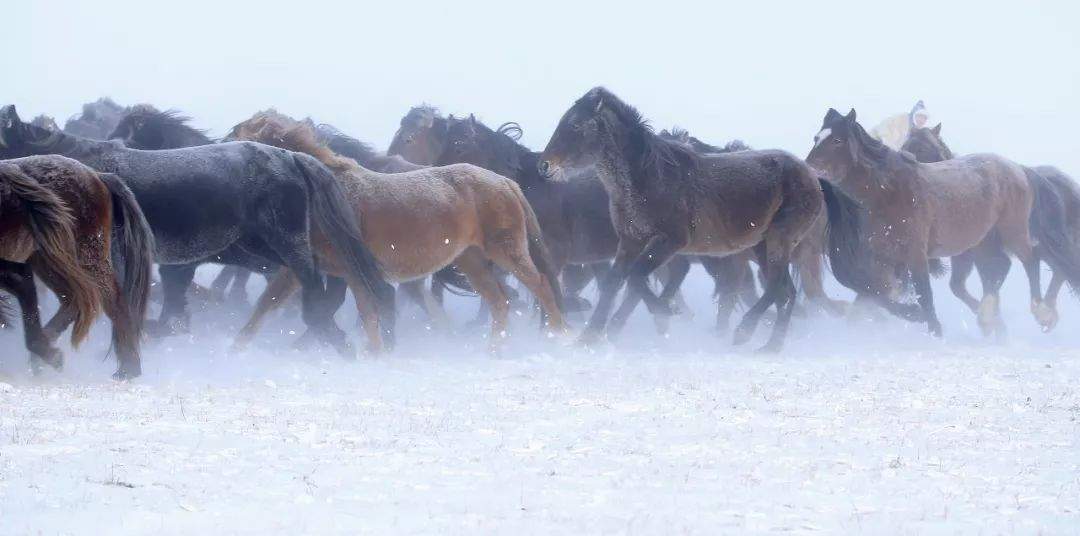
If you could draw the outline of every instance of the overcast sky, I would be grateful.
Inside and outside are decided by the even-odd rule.
[[[1080,45],[1077,2],[816,1],[812,2],[650,2],[647,10],[622,1],[605,8],[588,1],[495,2],[331,2],[312,0],[282,3],[187,0],[173,3],[130,1],[59,2],[22,0],[6,2],[0,41],[0,100],[17,104],[24,117],[47,112],[62,122],[88,101],[107,94],[122,104],[148,102],[163,108],[179,108],[217,135],[256,110],[272,106],[294,116],[310,115],[384,148],[409,106],[426,101],[449,113],[473,113],[492,125],[513,119],[523,124],[526,144],[541,149],[564,110],[591,86],[603,84],[637,107],[658,127],[682,125],[699,137],[717,144],[737,136],[757,147],[782,147],[804,157],[828,107],[855,108],[867,128],[888,114],[907,111],[916,99],[923,98],[955,152],[994,151],[1028,164],[1055,164],[1080,178]]]

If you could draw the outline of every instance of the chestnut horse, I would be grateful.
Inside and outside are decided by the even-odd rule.
[[[0,161],[0,287],[15,295],[22,310],[26,343],[36,370],[38,360],[61,369],[64,356],[53,344],[67,324],[73,324],[71,343],[76,347],[84,340],[97,313],[103,310],[112,319],[112,343],[117,352],[119,365],[114,377],[118,379],[132,378],[141,374],[139,347],[148,294],[153,251],[153,234],[131,192],[116,175],[99,173],[67,157],[48,155]],[[45,328],[41,327],[34,277],[36,273],[60,298],[61,308]],[[123,266],[114,266],[110,253],[114,237],[118,242],[117,251]]]
[[[1039,281],[1039,260],[1034,250],[1033,230],[1040,242],[1052,242],[1051,226],[1040,223],[1057,212],[1049,206],[1050,196],[1041,194],[1045,189],[1045,180],[1014,162],[993,154],[970,155],[934,164],[921,164],[908,153],[895,151],[870,136],[857,121],[854,109],[845,116],[831,108],[826,115],[807,159],[809,164],[825,171],[843,189],[867,208],[867,240],[875,255],[911,276],[924,319],[932,335],[941,336],[942,328],[936,314],[930,284],[929,259],[958,255],[999,238],[1005,249],[1019,258],[1027,273],[1033,313],[1041,320],[1038,312],[1044,308]],[[978,308],[980,325],[1002,327],[996,291],[987,294]]]
[[[1076,262],[1061,261],[1053,252],[1077,253],[1080,241],[1080,189],[1072,179],[1056,168],[1049,166],[1038,166],[1033,171],[1045,180],[1050,206],[1059,206],[1064,212],[1054,210],[1050,212],[1064,215],[1064,221],[1053,222],[1052,227],[1057,230],[1059,247],[1049,247],[1041,244],[1035,251],[1044,256],[1051,266],[1053,276],[1043,300],[1044,307],[1037,308],[1035,313],[1045,332],[1056,327],[1059,317],[1056,306],[1058,294],[1067,280],[1072,288],[1080,288],[1080,275],[1069,270],[1069,266],[1077,266]],[[950,286],[954,294],[977,313],[979,304],[966,289],[966,280],[974,267],[978,271],[984,291],[996,295],[1009,270],[1011,262],[1001,245],[1000,237],[993,236],[974,249],[952,258]],[[901,149],[909,152],[921,163],[932,163],[953,159],[954,155],[941,136],[941,123],[932,128],[912,128]]]
[[[275,114],[262,112],[234,128],[231,137],[267,143],[313,156],[334,172],[361,222],[363,239],[390,280],[407,281],[422,278],[453,263],[467,276],[474,289],[489,303],[493,314],[491,346],[497,349],[506,329],[508,301],[492,271],[491,262],[513,274],[539,299],[549,318],[550,328],[558,333],[565,330],[558,299],[559,289],[536,217],[517,185],[507,178],[469,164],[419,169],[404,173],[386,174],[370,171],[348,158],[340,157],[316,141],[314,130],[309,125]],[[255,312],[236,341],[244,345],[254,335],[264,315],[296,287],[295,278],[283,269],[260,298]],[[381,349],[378,326],[365,288],[348,281],[369,338],[369,347],[373,352]],[[332,275],[343,274],[335,252],[315,241],[322,268]]]

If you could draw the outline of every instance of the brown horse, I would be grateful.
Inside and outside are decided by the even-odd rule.
[[[867,241],[877,257],[910,274],[924,318],[932,335],[941,336],[941,325],[935,312],[930,282],[930,259],[958,255],[977,247],[989,247],[998,237],[1005,249],[1018,257],[1027,272],[1033,312],[1042,307],[1038,260],[1029,228],[1032,208],[1041,197],[1036,195],[1037,185],[1022,166],[996,155],[986,154],[972,155],[934,164],[920,164],[910,154],[895,151],[874,139],[857,123],[854,109],[846,117],[831,108],[826,115],[807,160],[810,165],[826,171],[837,184],[867,208]],[[977,310],[983,326],[1001,326],[997,288],[990,288]]]
[[[141,373],[139,347],[148,294],[153,250],[153,235],[130,190],[115,175],[99,173],[67,157],[48,155],[0,161],[0,286],[16,296],[22,310],[26,344],[34,357],[58,369],[63,366],[63,355],[53,344],[63,326],[73,323],[71,342],[76,347],[84,340],[97,313],[102,310],[112,319],[112,342],[118,353],[119,367],[113,377],[120,379],[136,377]],[[33,277],[36,273],[60,297],[61,308],[45,328],[41,326]],[[109,256],[113,238],[118,240],[123,266],[115,268]]]
[[[508,301],[491,271],[491,262],[515,275],[539,300],[548,315],[551,329],[559,333],[565,329],[558,301],[559,290],[536,218],[517,185],[504,177],[475,166],[463,164],[392,174],[374,173],[318,144],[311,126],[280,116],[261,113],[234,128],[233,137],[262,142],[314,156],[335,173],[361,222],[363,238],[390,280],[407,281],[422,278],[453,263],[467,276],[471,284],[491,306],[493,315],[491,345],[496,349],[506,330]],[[260,298],[256,311],[237,339],[241,345],[251,338],[263,316],[297,286],[292,275],[283,269]],[[379,350],[381,346],[377,325],[366,289],[349,281],[369,338],[369,349]],[[322,245],[324,240],[315,241],[322,268],[333,275],[342,274],[335,253]]]
[[[1035,313],[1045,332],[1055,328],[1059,317],[1056,307],[1058,294],[1065,282],[1069,281],[1071,286],[1077,289],[1077,274],[1070,274],[1069,266],[1076,263],[1061,262],[1053,255],[1045,255],[1053,251],[1077,251],[1080,234],[1080,189],[1073,180],[1056,168],[1049,166],[1040,166],[1033,169],[1053,192],[1046,192],[1051,197],[1046,201],[1053,205],[1060,203],[1065,220],[1052,225],[1062,230],[1061,239],[1065,241],[1065,247],[1048,248],[1045,244],[1035,249],[1037,253],[1043,254],[1051,265],[1053,276],[1043,301],[1043,307],[1036,308]],[[1010,268],[1010,259],[1001,246],[1000,237],[994,236],[976,248],[952,258],[950,286],[954,294],[976,312],[979,303],[971,296],[966,287],[966,281],[973,268],[977,269],[985,292],[989,289],[999,288]],[[909,152],[919,161],[925,163],[941,162],[955,157],[941,136],[941,123],[932,128],[912,128],[901,149]]]
[[[773,332],[762,351],[778,351],[782,346],[790,320],[796,290],[788,267],[797,244],[809,233],[831,195],[826,196],[813,171],[801,160],[783,151],[746,151],[715,155],[699,155],[689,147],[659,138],[636,110],[600,86],[587,92],[564,114],[539,160],[541,175],[560,178],[564,169],[594,165],[611,199],[609,212],[620,241],[613,266],[601,285],[601,297],[582,339],[585,344],[601,337],[617,292],[627,278],[638,289],[651,313],[670,311],[673,291],[669,283],[658,297],[647,284],[647,275],[679,253],[722,257],[753,248],[769,281],[761,298],[746,314],[735,334],[736,345],[749,339],[766,309],[776,304],[778,317]]]

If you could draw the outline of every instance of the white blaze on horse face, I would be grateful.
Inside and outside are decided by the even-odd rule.
[[[823,128],[815,137],[815,147],[819,145],[826,139],[830,136],[832,132],[831,128]]]

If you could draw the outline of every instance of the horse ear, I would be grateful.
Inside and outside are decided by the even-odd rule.
[[[936,126],[931,129],[932,133],[936,136],[940,136],[942,125],[943,124],[939,123]]]
[[[833,108],[829,108],[824,118],[823,123],[829,123],[837,120],[842,118],[842,116],[837,110]]]
[[[856,112],[854,108],[853,107],[845,117],[846,120],[853,123],[856,121]]]

